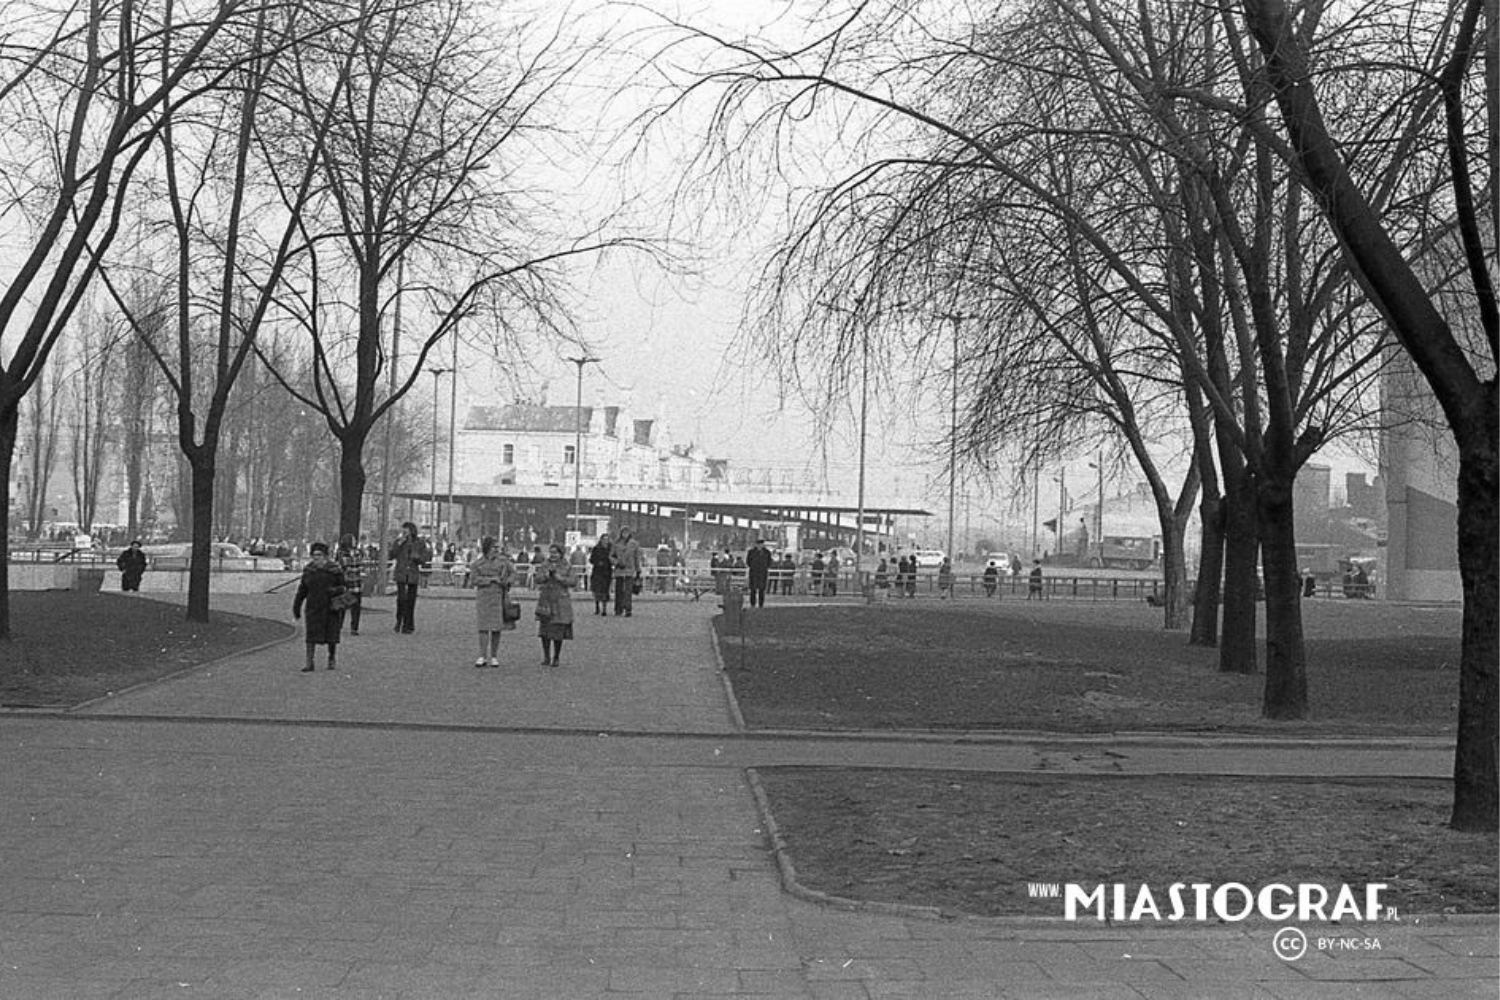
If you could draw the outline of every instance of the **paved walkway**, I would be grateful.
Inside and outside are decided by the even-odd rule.
[[[933,740],[741,733],[713,659],[707,602],[644,601],[633,619],[581,617],[562,671],[545,671],[529,625],[504,637],[502,670],[475,670],[467,603],[422,601],[416,636],[392,635],[389,613],[368,613],[363,634],[341,646],[340,671],[300,675],[300,643],[277,645],[99,702],[69,717],[0,715],[0,998],[426,998],[757,997],[841,1000],[888,998],[1191,998],[1494,997],[1498,981],[1495,919],[1411,920],[1337,932],[1381,941],[1378,953],[1317,952],[1291,963],[1272,955],[1272,927],[1066,924],[1059,921],[948,921],[820,906],[783,891],[745,769],[792,762],[971,768],[1446,775],[1451,751],[1421,742],[1376,748],[1201,744],[1195,741]],[[282,598],[223,598],[215,607],[285,617]]]

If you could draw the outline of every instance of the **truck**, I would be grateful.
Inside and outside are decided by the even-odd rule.
[[[1106,535],[1090,547],[1089,566],[1096,568],[1117,568],[1143,570],[1149,569],[1159,561],[1161,546],[1158,538],[1145,536],[1116,536]]]

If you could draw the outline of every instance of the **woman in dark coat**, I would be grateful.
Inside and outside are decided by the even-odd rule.
[[[589,554],[590,573],[589,578],[590,588],[594,598],[596,615],[607,615],[609,606],[613,574],[612,543],[609,533],[605,531]]]
[[[560,545],[554,544],[549,547],[549,557],[537,570],[539,594],[536,613],[539,621],[539,635],[544,653],[543,666],[559,667],[562,643],[573,638],[573,614],[570,594],[575,584],[573,572]]]
[[[305,608],[306,660],[302,672],[314,671],[315,646],[328,645],[327,670],[336,670],[336,654],[343,614],[332,607],[333,598],[344,592],[343,572],[328,556],[328,545],[318,541],[311,546],[310,561],[304,569],[294,600],[292,610],[294,619],[302,619]]]

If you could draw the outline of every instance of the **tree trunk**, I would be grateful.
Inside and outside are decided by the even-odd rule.
[[[1188,617],[1191,601],[1187,586],[1187,572],[1184,539],[1184,526],[1173,524],[1174,529],[1163,533],[1163,567],[1165,590],[1165,616],[1164,625],[1165,629],[1180,630],[1188,627]]]
[[[1241,467],[1232,469],[1226,462],[1223,503],[1224,579],[1222,591],[1223,608],[1219,664],[1220,672],[1251,674],[1257,671],[1257,608],[1259,537],[1256,522],[1253,477]]]
[[[1454,770],[1454,801],[1450,823],[1455,830],[1490,833],[1500,826],[1500,810],[1497,806],[1497,718],[1500,714],[1496,673],[1500,652],[1496,631],[1500,620],[1500,597],[1497,537],[1500,532],[1500,510],[1497,506],[1497,432],[1495,418],[1495,382],[1486,386],[1489,393],[1488,420],[1461,440],[1458,491],[1458,529],[1460,570],[1464,595],[1458,726]]]
[[[1263,567],[1266,608],[1266,677],[1263,701],[1263,715],[1269,719],[1288,720],[1305,718],[1307,710],[1307,687],[1305,654],[1301,615],[1300,577],[1295,542],[1292,477],[1263,478],[1257,491],[1257,510]]]
[[[205,622],[209,620],[212,555],[213,504],[216,467],[214,451],[204,448],[191,461],[192,528],[187,611],[189,621]]]
[[[357,541],[361,535],[361,515],[367,478],[363,460],[363,449],[367,436],[367,430],[350,427],[340,439],[340,487],[339,532],[341,539],[345,534],[353,535]]]
[[[0,407],[0,497],[8,498],[10,493],[13,459],[19,429],[18,408],[14,406]],[[7,500],[0,503],[0,641],[10,640],[9,595],[10,591],[8,574],[10,525],[10,506]]]
[[[1189,645],[1211,647],[1218,645],[1218,622],[1224,567],[1224,529],[1223,524],[1224,506],[1221,496],[1205,488],[1200,504],[1200,555]]]

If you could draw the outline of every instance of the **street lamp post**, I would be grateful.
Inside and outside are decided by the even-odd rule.
[[[448,456],[448,480],[447,484],[448,502],[447,510],[450,523],[456,511],[455,494],[456,413],[458,377],[458,358],[459,344],[456,328],[453,333],[452,364],[452,378],[450,384],[450,410]],[[450,528],[450,536],[456,545],[457,535]]]
[[[433,520],[433,532],[437,534],[441,518],[437,511],[438,502],[437,495],[438,406],[438,398],[439,380],[441,375],[449,373],[451,369],[432,365],[426,369],[433,377],[433,403],[432,426],[430,501],[429,513]]]
[[[1066,487],[1065,483],[1066,467],[1064,466],[1060,471],[1057,480],[1059,487],[1059,500],[1058,515],[1056,523],[1056,548],[1054,554],[1055,560],[1061,565],[1066,501]]]
[[[1104,501],[1104,486],[1102,450],[1097,455],[1097,461],[1088,463],[1090,467],[1097,470],[1097,483],[1098,499],[1096,511],[1096,521],[1094,542],[1102,565],[1103,555],[1103,536],[1102,532]]]
[[[854,568],[856,585],[863,587],[862,563],[864,543],[865,509],[868,390],[868,329],[861,329],[861,382],[857,490],[857,518],[855,538],[855,561]]]
[[[574,363],[577,369],[577,383],[575,413],[575,451],[574,455],[575,479],[573,524],[581,539],[581,472],[582,458],[581,443],[582,421],[582,374],[584,366],[589,363],[597,363],[599,359],[586,355],[567,358],[569,362]]]

